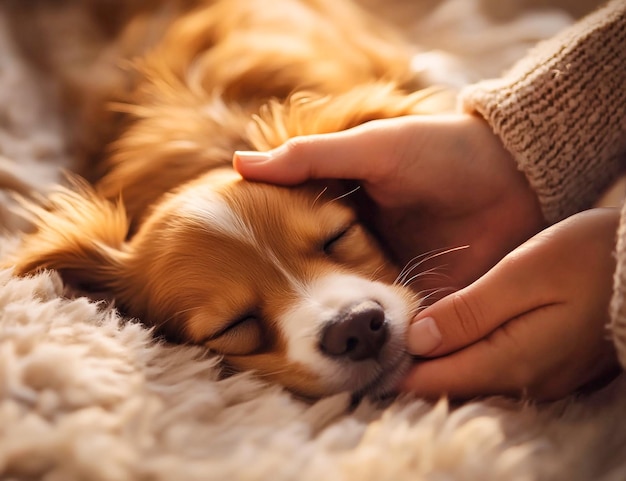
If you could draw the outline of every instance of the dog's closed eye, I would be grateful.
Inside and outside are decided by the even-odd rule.
[[[249,354],[260,348],[263,342],[263,333],[261,327],[261,322],[257,315],[249,312],[234,319],[226,324],[217,332],[206,337],[201,343],[212,349],[225,354],[238,355]]]
[[[325,254],[329,256],[333,255],[339,243],[346,238],[349,233],[354,230],[357,226],[356,222],[351,222],[332,233],[324,242],[322,246],[322,249]]]

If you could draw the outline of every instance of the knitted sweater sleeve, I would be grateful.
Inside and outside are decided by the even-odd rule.
[[[581,210],[591,207],[601,193],[626,166],[626,1],[613,0],[552,39],[540,44],[500,79],[484,81],[465,89],[459,96],[463,110],[483,116],[511,153],[537,194],[546,220],[553,223]],[[612,337],[622,366],[626,368],[626,205],[622,209],[616,249],[617,268],[614,277],[614,290],[610,308]]]
[[[591,206],[598,196],[616,176],[622,165],[626,148],[626,1],[614,0],[552,39],[540,44],[502,78],[480,82],[465,89],[459,97],[464,110],[482,115],[512,153],[538,195],[546,221],[553,223]]]

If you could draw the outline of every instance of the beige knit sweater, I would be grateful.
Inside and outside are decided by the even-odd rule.
[[[460,98],[464,110],[482,115],[512,153],[538,195],[546,219],[552,223],[589,207],[626,166],[626,0],[613,0],[556,37],[540,44],[502,78],[481,82],[464,90]],[[626,207],[623,206],[616,247],[617,267],[614,279],[614,292],[610,309],[612,334],[622,366],[626,368]]]

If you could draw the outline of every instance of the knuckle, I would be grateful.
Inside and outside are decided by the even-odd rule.
[[[461,336],[468,340],[476,340],[482,337],[483,310],[477,300],[471,296],[461,292],[453,295],[452,302],[452,306],[457,320],[457,324],[456,328]]]
[[[284,152],[285,152],[290,156],[300,156],[304,154],[307,150],[311,142],[310,136],[296,136],[288,139],[283,145]]]

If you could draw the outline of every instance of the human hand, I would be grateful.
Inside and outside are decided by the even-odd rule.
[[[609,320],[608,307],[612,290],[612,278],[615,267],[613,255],[619,213],[618,209],[594,209],[573,216],[543,231],[512,252],[476,282],[428,307],[417,316],[417,321],[410,327],[407,340],[410,352],[435,359],[417,362],[400,387],[424,397],[437,397],[443,394],[464,398],[487,394],[524,395],[539,399],[555,399],[572,392],[612,371],[617,365],[615,351],[609,340],[606,328]]]
[[[416,275],[413,287],[419,291],[453,287],[463,287],[483,274],[508,252],[544,227],[544,222],[536,196],[508,152],[481,118],[469,115],[410,116],[373,121],[343,132],[294,138],[269,153],[235,153],[234,166],[245,178],[284,184],[296,184],[312,178],[352,179],[359,181],[374,204],[374,211],[369,216],[375,230],[391,250],[400,265],[408,265],[414,257],[418,257],[420,272],[428,272],[431,267],[447,264],[447,276]],[[426,263],[429,254],[465,245],[470,246]]]

